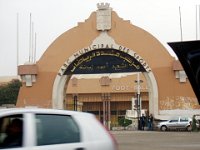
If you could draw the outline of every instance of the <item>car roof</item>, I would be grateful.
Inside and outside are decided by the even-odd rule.
[[[64,110],[58,109],[42,108],[29,107],[25,108],[12,108],[0,109],[0,114],[9,114],[24,113],[35,113],[50,114],[58,114],[73,115],[83,115],[87,116],[88,115],[93,115],[91,114],[82,112],[74,111]]]
[[[186,116],[173,116],[169,119],[173,119],[184,118],[188,118],[188,119],[192,117]]]
[[[196,40],[194,41],[190,41],[174,42],[168,43],[169,45],[173,50],[176,54],[180,61],[186,73],[194,91],[194,93],[195,93],[199,103],[200,104],[200,67],[200,40]]]

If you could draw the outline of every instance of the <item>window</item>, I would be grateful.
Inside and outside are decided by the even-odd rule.
[[[51,115],[37,114],[36,117],[37,135],[37,145],[47,145],[56,144],[71,143],[80,142],[80,132],[78,127],[74,120],[69,116],[63,115]]]
[[[180,122],[188,122],[189,121],[188,118],[180,118]]]
[[[8,116],[1,118],[0,119],[0,149],[5,148],[13,148],[20,147],[22,146],[23,132],[23,118],[21,114],[19,115],[14,115]]]
[[[171,123],[178,122],[178,120],[170,120]]]

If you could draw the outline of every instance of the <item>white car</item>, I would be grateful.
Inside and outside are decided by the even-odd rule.
[[[161,130],[161,131],[174,130],[185,130],[190,131],[191,129],[191,123],[192,119],[188,117],[175,117],[175,118],[165,121],[163,121],[157,124],[157,128]]]
[[[25,150],[40,150],[38,149],[47,150],[113,150],[117,149],[117,145],[114,138],[112,136],[95,117],[94,115],[88,113],[78,112],[63,110],[47,109],[33,108],[14,108],[10,109],[6,109],[0,110],[0,149]]]

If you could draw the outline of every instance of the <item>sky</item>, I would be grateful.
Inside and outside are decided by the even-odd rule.
[[[39,60],[42,55],[52,42],[59,36],[66,31],[78,25],[78,22],[83,22],[89,17],[92,12],[97,10],[97,3],[110,3],[110,7],[122,18],[125,20],[130,20],[132,24],[144,29],[155,37],[164,45],[171,55],[175,57],[175,55],[167,44],[168,42],[181,41],[180,18],[181,13],[182,40],[185,41],[200,39],[200,31],[199,16],[200,0],[100,0],[28,0],[0,0],[0,76],[17,76],[17,64],[21,65],[25,63],[29,60],[29,54],[30,16],[30,12],[33,24],[33,32],[36,33],[36,61]],[[18,44],[19,52],[17,58],[17,42]],[[18,31],[17,28],[17,19],[18,21]],[[19,34],[17,39],[17,30]]]

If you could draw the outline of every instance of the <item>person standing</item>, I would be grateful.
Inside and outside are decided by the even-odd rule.
[[[192,120],[192,130],[193,132],[197,132],[198,131],[197,126],[197,124],[196,115],[193,115]]]
[[[141,130],[144,130],[146,119],[146,118],[143,113],[142,116],[141,115],[140,120]]]
[[[148,121],[147,119],[148,123],[148,130],[152,131],[153,129],[153,119],[154,119],[152,114],[151,113],[148,117]]]

